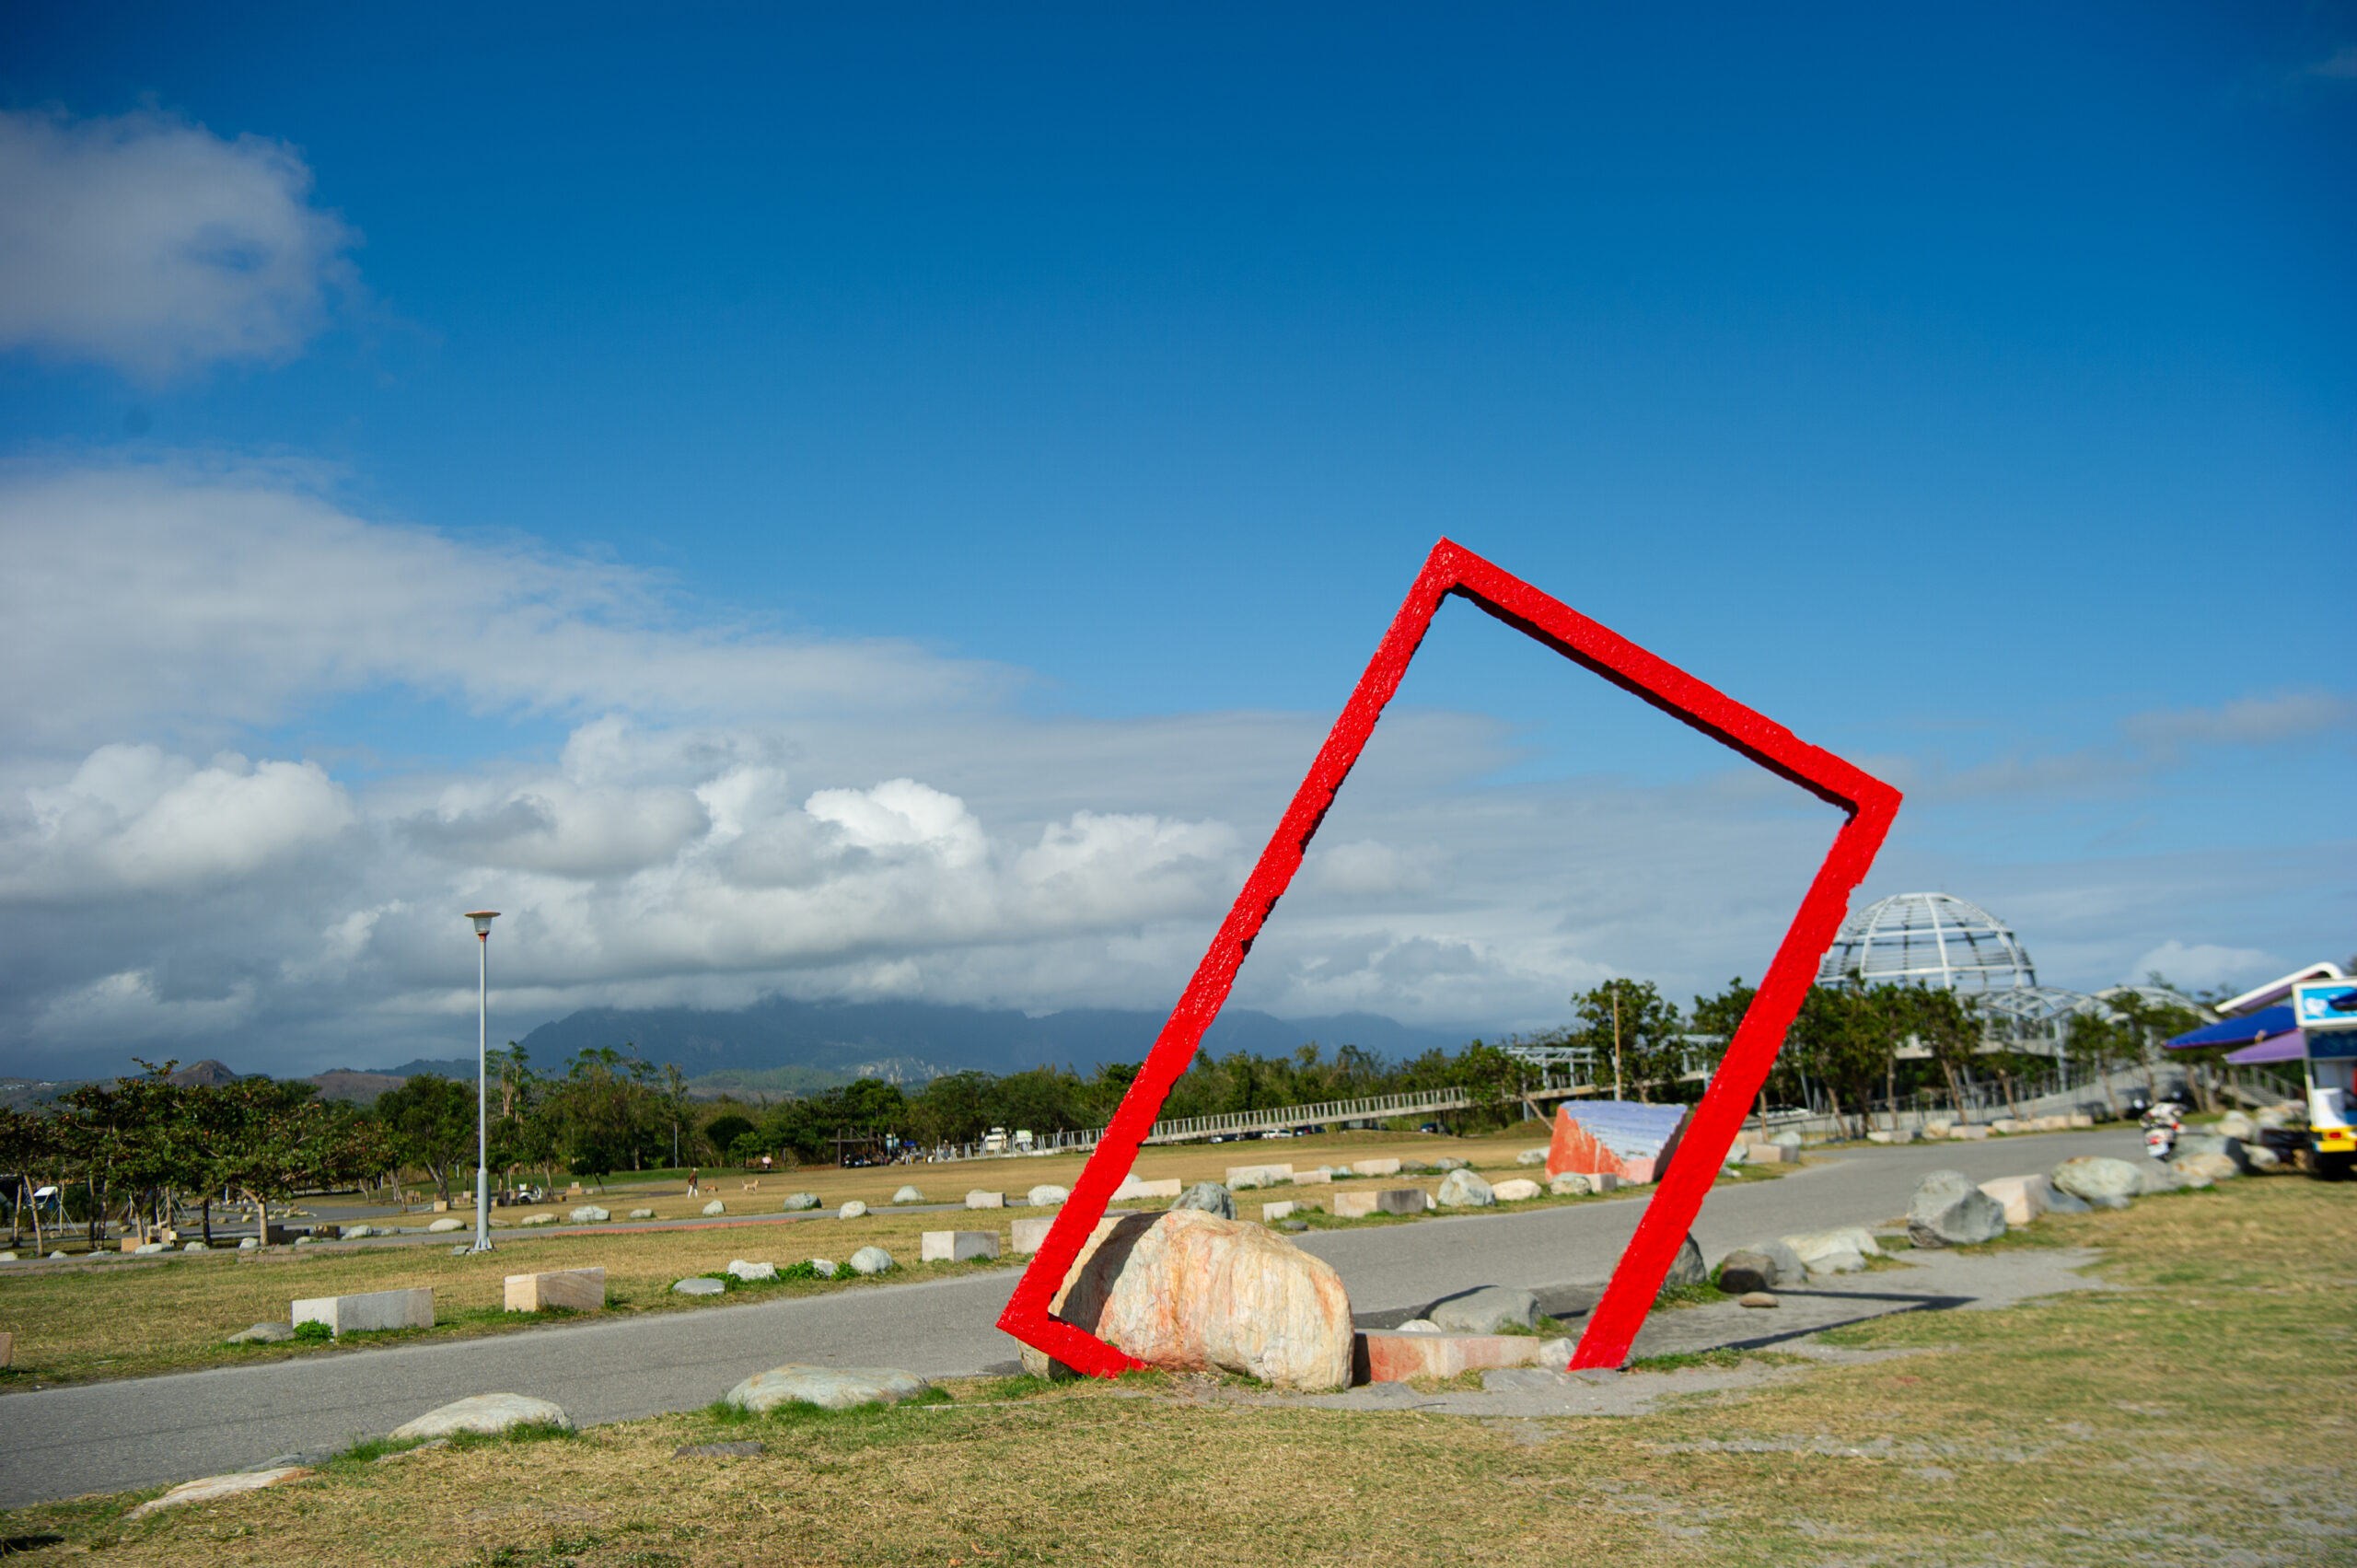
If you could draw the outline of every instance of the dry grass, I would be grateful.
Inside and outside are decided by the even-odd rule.
[[[295,1298],[427,1285],[435,1289],[436,1329],[367,1340],[470,1337],[527,1329],[544,1319],[500,1311],[506,1274],[601,1264],[607,1271],[610,1310],[634,1313],[699,1310],[725,1298],[676,1296],[668,1287],[679,1277],[717,1272],[736,1258],[785,1264],[817,1255],[841,1262],[861,1245],[884,1246],[904,1267],[900,1279],[1014,1265],[1010,1220],[1047,1210],[892,1211],[888,1198],[905,1181],[941,1202],[960,1202],[970,1188],[1024,1193],[1036,1184],[1068,1186],[1082,1164],[1077,1156],[887,1169],[800,1170],[761,1179],[759,1195],[737,1191],[745,1179],[724,1172],[691,1200],[680,1181],[617,1182],[590,1198],[620,1217],[643,1206],[665,1219],[693,1216],[716,1194],[736,1216],[775,1209],[787,1191],[818,1191],[830,1207],[771,1223],[650,1231],[618,1228],[563,1234],[502,1229],[493,1254],[456,1256],[439,1243],[343,1244],[45,1266],[0,1266],[0,1330],[15,1333],[15,1366],[0,1373],[0,1392],[303,1354],[354,1353],[359,1346],[228,1346],[224,1338],[258,1321],[286,1321]],[[1370,1134],[1144,1151],[1136,1166],[1142,1179],[1220,1179],[1231,1165],[1289,1162],[1304,1169],[1379,1153],[1430,1157],[1446,1152],[1496,1169],[1536,1143],[1528,1133],[1455,1140]],[[919,1232],[945,1228],[997,1230],[1003,1264],[918,1265]],[[1317,1186],[1238,1193],[1239,1214],[1257,1218],[1261,1199],[1330,1204],[1331,1188]],[[1317,1227],[1420,1223],[1419,1218],[1381,1215],[1342,1222],[1312,1209],[1300,1216]],[[1437,1185],[1436,1176],[1340,1183],[1341,1190]],[[791,1295],[863,1288],[864,1281],[763,1286]],[[1539,1199],[1513,1208],[1643,1199],[1650,1188],[1606,1198]],[[833,1207],[853,1196],[877,1205],[865,1219],[838,1221]],[[541,1211],[561,1214],[583,1200],[564,1199]],[[1746,1172],[1725,1179],[1772,1179],[1767,1172]]]
[[[2349,1411],[2357,1404],[2357,1190],[2280,1178],[2142,1202],[2130,1212],[2047,1220],[2033,1234],[2106,1249],[2109,1277],[2135,1288],[1995,1312],[1907,1316],[1846,1331],[1849,1343],[1921,1353],[1864,1366],[1808,1368],[1766,1388],[1697,1397],[1646,1418],[1510,1421],[1316,1410],[1198,1378],[1049,1388],[1027,1379],[957,1387],[955,1402],[919,1409],[731,1419],[711,1411],[601,1428],[571,1441],[455,1448],[385,1463],[340,1465],[284,1489],[123,1526],[129,1496],[36,1508],[0,1517],[0,1535],[56,1533],[106,1562],[495,1564],[538,1568],[755,1563],[1551,1564],[1608,1559],[1623,1564],[2313,1563],[2352,1561]],[[753,1437],[769,1446],[758,1458],[673,1460],[679,1444]]]

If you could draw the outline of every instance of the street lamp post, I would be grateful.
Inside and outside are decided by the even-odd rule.
[[[471,1252],[486,1252],[492,1249],[488,1230],[487,1098],[487,937],[499,911],[469,912],[465,917],[471,922],[479,942],[478,1146],[478,1165],[475,1187],[476,1230]]]

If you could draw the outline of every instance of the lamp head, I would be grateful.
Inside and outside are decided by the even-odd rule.
[[[468,912],[465,917],[471,922],[479,939],[486,939],[493,921],[497,918],[500,912],[488,911]]]

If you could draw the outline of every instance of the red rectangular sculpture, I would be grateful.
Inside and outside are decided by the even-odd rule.
[[[1575,1368],[1621,1365],[1846,912],[1850,895],[1870,867],[1900,804],[1899,793],[1453,542],[1443,539],[1433,552],[1010,1301],[999,1327],[1084,1374],[1111,1376],[1140,1365],[1126,1353],[1051,1314],[1051,1301],[1226,996],[1259,932],[1301,865],[1306,848],[1404,674],[1445,598],[1454,594],[1848,813],[1682,1138],[1679,1156],[1673,1160],[1590,1319],[1572,1363]]]

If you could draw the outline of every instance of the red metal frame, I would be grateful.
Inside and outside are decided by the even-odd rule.
[[[1140,1366],[1130,1355],[1051,1314],[1051,1303],[1228,994],[1257,935],[1302,864],[1306,850],[1407,669],[1444,598],[1453,593],[1849,814],[1811,885],[1576,1349],[1573,1367],[1621,1365],[1846,912],[1850,895],[1870,867],[1900,804],[1899,793],[1446,539],[1436,544],[1335,725],[998,1322],[1010,1335],[1086,1374],[1109,1377]]]

